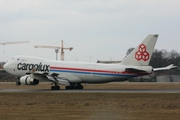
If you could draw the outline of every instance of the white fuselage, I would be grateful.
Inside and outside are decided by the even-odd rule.
[[[123,81],[133,77],[145,75],[141,73],[129,72],[125,71],[126,68],[133,68],[147,71],[146,75],[147,74],[151,74],[152,70],[152,66],[130,66],[118,64],[106,64],[94,63],[76,62],[60,61],[48,60],[36,57],[24,56],[18,56],[16,57],[15,57],[4,65],[4,69],[9,73],[16,76],[20,77],[26,75],[27,73],[40,74],[47,74],[45,75],[57,74],[60,79],[64,79],[69,81],[71,83],[103,83],[115,81]]]

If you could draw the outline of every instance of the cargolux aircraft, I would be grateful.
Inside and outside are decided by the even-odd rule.
[[[27,85],[38,85],[40,80],[45,80],[53,82],[55,84],[50,88],[53,90],[59,90],[60,88],[59,84],[62,84],[66,86],[66,89],[83,89],[82,83],[98,83],[117,82],[124,81],[131,78],[150,74],[154,71],[163,70],[167,70],[176,67],[172,65],[165,67],[159,68],[155,68],[155,69],[148,65],[150,61],[158,36],[158,35],[154,34],[152,35],[148,35],[126,58],[119,64],[107,64],[95,63],[75,62],[59,61],[43,59],[41,58],[29,56],[17,56],[8,61],[4,66],[5,71],[9,73],[18,77],[20,79],[15,83],[18,85],[24,84]]]

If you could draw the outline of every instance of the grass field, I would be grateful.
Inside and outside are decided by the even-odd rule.
[[[35,93],[31,92],[27,93],[0,93],[0,120],[180,120],[180,93],[119,93],[39,93],[41,92]],[[85,89],[157,89],[161,89],[165,88],[170,89],[179,89],[180,84],[165,84],[167,83],[159,84],[155,84],[153,83],[148,85],[144,83],[139,85],[140,84],[128,84],[125,83],[121,84],[111,84],[93,85],[89,85],[85,86]],[[16,86],[13,84],[0,84],[0,89],[16,88],[19,89],[23,88],[32,89],[49,89],[51,85],[47,84],[41,84],[38,86]]]

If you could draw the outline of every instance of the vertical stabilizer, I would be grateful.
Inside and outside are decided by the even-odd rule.
[[[155,46],[158,36],[157,34],[152,34],[154,35],[149,35],[134,49],[121,63],[121,64],[126,65],[144,66],[150,65],[149,64],[150,60]]]

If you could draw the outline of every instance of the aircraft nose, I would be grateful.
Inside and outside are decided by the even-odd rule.
[[[8,62],[6,63],[5,63],[3,67],[4,71],[8,73],[12,71],[10,71],[11,68],[9,62]]]

